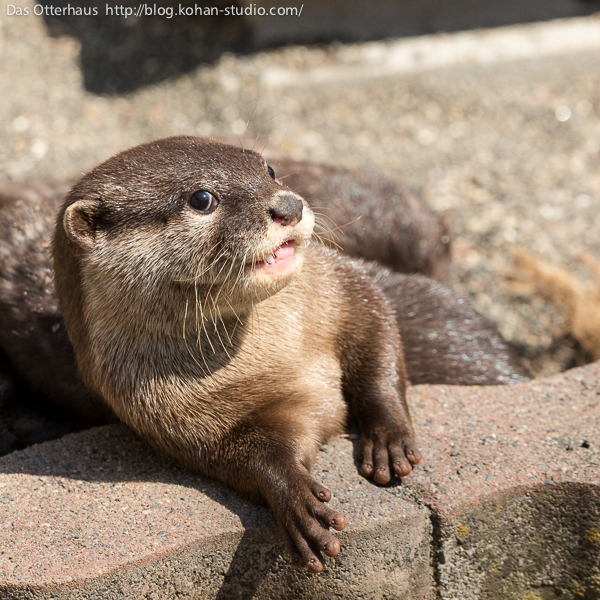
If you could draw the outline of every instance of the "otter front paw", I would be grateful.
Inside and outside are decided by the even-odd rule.
[[[360,474],[367,478],[372,478],[378,484],[383,485],[389,483],[394,472],[397,477],[404,477],[412,471],[412,466],[418,463],[421,459],[421,454],[416,445],[413,432],[403,428],[377,427],[368,432],[363,432],[360,443],[358,460],[361,464]]]
[[[307,475],[295,481],[289,482],[272,506],[277,521],[282,531],[289,552],[295,565],[299,568],[307,568],[308,572],[317,573],[322,572],[324,565],[323,554],[330,557],[336,557],[340,551],[340,544],[337,538],[330,532],[329,527],[339,531],[345,527],[345,517],[324,504],[331,499],[331,492]]]

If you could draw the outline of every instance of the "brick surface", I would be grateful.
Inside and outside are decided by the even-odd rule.
[[[517,386],[490,388],[469,388],[422,386],[413,390],[411,394],[425,457],[423,466],[407,479],[405,490],[433,510],[436,575],[443,598],[470,599],[522,599],[527,593],[544,594],[543,598],[599,598],[600,591],[600,362],[559,375]]]
[[[351,459],[354,440],[338,439],[322,452],[315,474],[335,491],[334,501],[347,516],[342,553],[318,578],[295,572],[286,562],[269,511],[244,502],[224,488],[186,474],[118,426],[92,430],[17,452],[0,461],[0,598],[257,598],[310,597],[420,598],[432,595],[433,580],[440,598],[545,599],[600,598],[599,420],[600,364],[512,388],[419,387],[410,393],[424,455],[423,464],[401,485],[378,488],[361,480]],[[175,133],[230,135],[252,115],[248,138],[270,139],[296,157],[371,168],[406,178],[439,210],[452,209],[461,290],[467,290],[480,310],[500,323],[505,334],[523,345],[540,338],[549,347],[557,317],[535,303],[525,319],[515,317],[515,299],[498,287],[508,241],[515,239],[556,262],[569,260],[577,246],[597,253],[598,176],[594,167],[600,142],[597,111],[597,58],[593,35],[585,36],[591,51],[569,57],[558,35],[556,53],[490,69],[456,68],[371,81],[368,77],[343,79],[343,67],[373,60],[393,46],[290,49],[238,59],[227,55],[214,66],[125,97],[95,97],[83,90],[79,42],[67,37],[51,38],[39,17],[2,22],[0,42],[5,64],[0,76],[3,145],[0,149],[4,176],[17,180],[79,174],[124,147]],[[293,91],[271,85],[284,66],[301,84]],[[569,105],[574,115],[565,123],[556,119],[555,109]],[[322,63],[331,65],[321,87],[312,75]],[[523,30],[527,39],[537,37],[535,28]],[[598,18],[580,21],[593,28]],[[476,49],[489,50],[489,38]]]
[[[314,475],[335,491],[333,503],[346,515],[349,525],[340,535],[343,551],[338,559],[328,561],[327,572],[317,578],[295,570],[289,563],[268,510],[248,503],[217,483],[192,476],[156,454],[122,426],[107,426],[68,436],[18,452],[0,460],[0,522],[4,523],[0,536],[0,597],[21,598],[156,598],[227,598],[231,597],[276,598],[384,597],[410,599],[428,596],[432,577],[430,565],[430,519],[427,509],[396,497],[363,481],[356,472],[351,441],[343,438],[323,449]]]
[[[425,460],[405,481],[380,488],[360,478],[352,457],[358,443],[354,434],[336,440],[321,451],[315,476],[336,492],[333,502],[347,517],[348,528],[340,535],[343,549],[339,559],[329,561],[326,573],[316,577],[297,572],[288,564],[268,510],[245,502],[220,485],[192,476],[158,455],[121,426],[98,428],[29,448],[0,460],[0,586],[8,598],[170,598],[176,593],[185,598],[280,597],[418,598],[431,596],[433,580],[442,598],[524,598],[528,592],[543,593],[549,598],[598,597],[600,569],[600,362],[553,377],[511,387],[418,386],[409,391]]]

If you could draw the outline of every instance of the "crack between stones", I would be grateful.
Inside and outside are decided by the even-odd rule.
[[[429,506],[423,505],[427,508],[431,524],[431,564],[435,589],[435,596],[436,600],[443,600],[442,591],[442,582],[440,565],[445,564],[445,557],[443,547],[443,537],[441,527],[441,520]]]
[[[445,600],[442,594],[442,581],[440,565],[444,565],[446,561],[443,546],[444,539],[441,524],[442,520],[437,515],[432,507],[414,494],[411,490],[404,489],[402,485],[385,488],[381,488],[394,496],[412,502],[426,510],[431,526],[431,544],[430,564],[432,571],[434,589],[434,593],[432,597],[436,600]]]

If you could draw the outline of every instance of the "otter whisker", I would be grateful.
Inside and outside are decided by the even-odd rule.
[[[225,296],[225,300],[229,306],[232,312],[235,317],[236,321],[233,328],[230,338],[232,341],[235,337],[235,333],[237,329],[238,324],[243,325],[243,323],[233,307],[229,301],[229,299]],[[231,342],[232,344],[233,346],[233,342]]]
[[[335,227],[328,230],[332,233],[336,231],[340,230],[362,219],[362,215],[360,215],[356,218],[343,224],[339,225],[338,225],[327,215],[323,215],[325,214],[315,212],[315,214],[328,219],[332,222]]]
[[[215,352],[212,342],[207,330],[205,328],[205,318],[203,313],[202,302],[199,296],[198,285],[198,281],[195,277],[194,284],[196,306],[195,304],[196,312],[197,343],[200,349],[203,360],[207,367],[208,368],[202,347],[202,332],[204,332],[214,354]]]
[[[297,172],[293,172],[286,175],[279,177],[276,178],[280,181],[281,181],[291,176],[298,174]]]
[[[245,266],[245,259],[241,264],[239,269],[238,270],[236,277],[232,285],[232,289],[235,289],[243,274]]]
[[[223,289],[229,278],[235,264],[235,256],[231,261],[231,265],[229,271],[225,277],[223,282],[219,289],[219,290],[216,297],[214,298],[213,303],[213,308],[217,308],[217,302]]]
[[[277,113],[268,119],[263,120],[263,121],[260,128],[255,140],[255,144],[257,143],[262,133],[263,129],[266,124],[267,123],[274,119],[282,113],[280,112],[281,113]],[[265,145],[260,153],[262,157],[262,155],[271,138],[269,137]],[[252,150],[254,150],[255,146],[254,144]]]
[[[311,210],[312,209],[314,214],[324,218],[328,220],[328,221],[332,223],[332,225],[337,227],[337,224],[330,216],[320,212],[321,208],[322,207],[317,207],[311,206]]]
[[[314,230],[312,236],[316,237],[319,243],[328,248],[331,246],[335,246],[338,250],[342,250],[342,247],[334,241],[324,237]]]
[[[199,301],[198,286],[198,279],[194,277],[194,285],[195,303],[195,307],[196,327],[196,331],[200,332],[200,324],[198,318],[198,305]],[[199,341],[199,346],[200,344],[200,338]],[[198,267],[199,269],[199,264]]]
[[[265,121],[263,121],[263,123],[260,128],[256,137],[253,144],[252,150],[254,151],[256,144],[258,141],[263,129]],[[261,151],[261,155],[262,157],[262,153]],[[268,140],[267,143],[268,145]]]
[[[239,281],[243,273],[249,251],[247,249],[241,262],[240,265],[236,279],[231,287],[235,289],[237,284]],[[252,262],[252,268],[254,268],[254,262]]]
[[[328,218],[320,213],[315,213],[315,225],[322,229],[321,233],[332,234],[335,238],[335,239],[339,241],[339,236],[335,233],[338,229],[333,228],[323,221],[323,218]],[[329,219],[333,225],[337,227],[336,223]]]
[[[334,195],[324,197],[314,197],[309,204],[312,210],[333,210],[334,206],[340,213],[348,215],[348,211],[347,206],[345,206],[343,202],[341,204],[336,201],[336,196]],[[324,206],[318,206],[314,203],[324,201],[328,204]]]
[[[318,206],[314,205],[311,201],[310,206],[310,207],[313,211],[318,210],[332,210],[332,207],[330,206]]]
[[[265,143],[260,153],[262,157],[262,154],[263,156],[265,150],[267,146],[271,140],[273,138],[269,137]]]
[[[362,219],[362,214],[355,219],[344,224],[336,226],[335,228],[330,230],[330,232],[332,232],[340,230]]]
[[[231,310],[232,313],[236,320],[236,326],[243,323],[235,310],[228,297],[224,296],[225,301],[228,305]],[[235,332],[235,328],[234,326],[234,330]]]
[[[215,349],[212,343],[211,337],[209,334],[205,324],[206,317],[204,316],[201,301],[198,306],[200,307],[201,319],[201,328],[198,333],[198,340],[201,350],[202,348],[202,333],[203,331],[208,341],[211,348],[213,354],[217,354],[216,353]]]
[[[197,343],[200,350],[202,360],[206,368],[206,371],[199,365],[205,374],[206,376],[210,371],[208,365],[204,356],[200,334],[198,332],[198,338]],[[198,322],[198,302],[197,287],[196,290],[196,330],[200,333],[200,328]],[[190,354],[194,359],[194,361],[198,364],[194,357],[192,352],[187,343],[187,340],[184,334],[184,341],[188,350]],[[184,315],[184,327],[187,314],[188,304],[186,299],[186,309]]]
[[[218,338],[222,348],[226,355],[231,361],[231,357],[224,343],[218,330],[218,324],[215,318],[215,325],[214,330]],[[221,313],[219,308],[217,306],[218,315],[220,320],[223,325],[224,330],[228,337],[226,326],[222,318]],[[229,338],[229,342],[231,345],[231,341]]]
[[[291,116],[289,117],[286,128],[277,157],[275,162],[278,163],[283,152],[283,146],[287,138],[287,136],[291,122]]]
[[[213,302],[213,309],[218,311],[218,315],[220,320],[222,324],[230,345],[232,345],[231,339],[229,336],[226,325],[222,317],[221,311],[217,301],[219,298],[230,278],[235,264],[235,254],[231,261],[231,265],[222,285],[221,286],[218,293]],[[227,304],[230,304],[227,297],[227,293],[225,293],[223,297]],[[220,340],[220,338],[216,321],[215,322],[215,330]],[[226,349],[224,348],[225,352],[227,353],[229,358],[231,359]]]
[[[210,297],[211,299],[211,294],[217,279],[221,274],[223,270],[227,264],[225,261],[215,276],[213,276],[210,287],[209,288],[206,293],[206,295],[207,301]],[[213,308],[214,306],[214,301],[213,303]]]
[[[327,237],[313,230],[313,236],[319,243],[327,248],[335,249],[339,251],[343,251],[343,247],[333,239]]]
[[[201,370],[204,375],[208,377],[209,370],[203,355],[201,345],[200,346],[201,355],[206,367],[206,371],[204,368],[197,360],[192,351],[187,341],[186,334],[186,322],[188,310],[188,305],[189,301],[186,300],[184,315],[183,326],[183,339],[187,350],[190,356],[194,362]]]
[[[198,271],[194,277],[186,279],[178,279],[172,280],[176,283],[184,283],[191,282],[198,279],[212,268],[212,266],[226,253],[223,251],[209,264],[203,269]]]
[[[241,146],[242,146],[242,152],[246,152],[244,147],[246,135],[249,125],[251,119],[258,105],[258,103],[256,103],[246,123],[244,131],[244,135]]]

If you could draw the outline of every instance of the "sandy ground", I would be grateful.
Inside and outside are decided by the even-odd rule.
[[[493,61],[461,60],[438,67],[376,71],[399,41],[275,49],[245,56],[224,55],[214,63],[122,96],[101,96],[85,91],[79,66],[80,42],[66,35],[53,37],[40,17],[5,17],[7,1],[0,1],[0,55],[3,59],[0,74],[0,176],[14,181],[78,175],[121,149],[159,137],[181,133],[245,138],[245,143],[259,149],[267,147],[298,158],[376,170],[407,181],[433,208],[447,214],[452,224],[455,257],[454,288],[469,295],[477,309],[498,324],[503,334],[518,347],[538,376],[572,367],[579,360],[563,314],[543,300],[518,293],[505,283],[511,272],[510,248],[519,245],[591,283],[591,276],[576,258],[581,251],[600,259],[600,170],[600,43],[561,51],[561,28],[569,29],[574,20],[552,25],[557,47],[510,58],[499,55]],[[519,38],[539,38],[540,25],[507,28]],[[437,43],[462,34],[441,35],[425,39]],[[575,21],[597,27],[598,17],[586,17]],[[471,42],[478,48],[486,48],[485,34]]]

